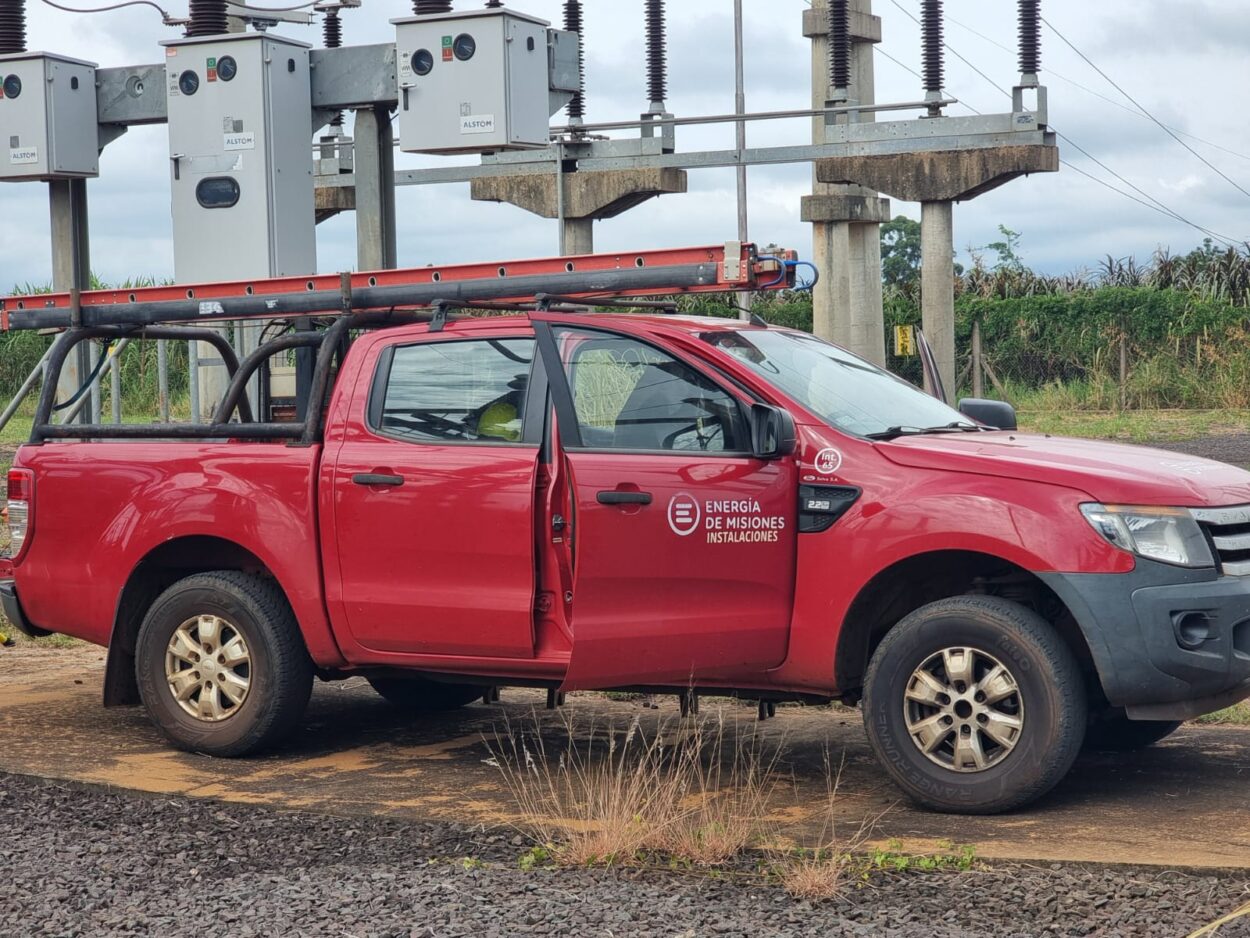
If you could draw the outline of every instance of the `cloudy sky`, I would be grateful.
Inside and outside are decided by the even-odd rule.
[[[1053,125],[1067,137],[1060,149],[1072,166],[1010,184],[956,209],[956,246],[962,251],[995,240],[999,223],[1023,233],[1022,256],[1035,268],[1054,272],[1095,265],[1105,255],[1146,257],[1160,245],[1185,252],[1204,237],[1194,228],[1114,192],[1077,169],[1233,240],[1250,240],[1250,199],[1147,119],[1052,32],[1047,30],[1042,57]],[[1237,184],[1250,191],[1250,126],[1237,102],[1250,82],[1250,0],[1189,0],[1185,4],[1126,0],[1044,0],[1043,13],[1050,23],[1134,98]],[[93,269],[106,280],[173,275],[166,134],[163,127],[135,128],[103,153],[100,178],[90,183]],[[471,202],[463,185],[401,187],[398,199],[400,264],[407,265],[548,255],[557,252],[557,226],[506,205]],[[670,0],[670,109],[682,117],[733,110],[732,0]],[[689,195],[661,198],[595,227],[598,250],[719,242],[735,235],[734,172],[729,169],[691,172]],[[645,107],[642,0],[586,0],[589,121],[635,119]],[[805,0],[745,0],[747,23],[746,78],[750,111],[807,107],[810,99],[810,53],[799,24]],[[160,40],[177,36],[146,6],[90,16],[65,13],[29,0],[29,48],[60,52],[109,66],[161,61]],[[51,279],[45,185],[0,185],[0,288]],[[947,42],[1002,89],[1015,83],[1015,4],[1009,0],[947,0]],[[810,251],[810,230],[799,221],[799,200],[811,187],[808,166],[754,168],[750,172],[750,237]],[[902,66],[919,69],[918,0],[873,0],[885,33],[876,58],[877,101],[912,101],[922,97],[919,80]],[[344,18],[348,44],[386,41],[392,33],[387,21],[412,9],[404,0],[369,0]],[[970,66],[950,56],[947,67],[948,92],[979,112],[1006,110],[1007,98]],[[343,215],[317,230],[320,271],[348,269],[355,263],[354,223]],[[811,124],[794,121],[750,124],[749,146],[805,142]],[[678,128],[679,150],[732,147],[733,127]],[[560,0],[516,0],[508,4],[559,23]],[[317,43],[319,30],[286,26],[283,33]],[[399,154],[398,166],[439,165],[439,161]],[[919,206],[894,202],[894,212],[919,217]],[[180,16],[187,0],[160,0]],[[457,0],[458,8],[478,7],[478,0]]]

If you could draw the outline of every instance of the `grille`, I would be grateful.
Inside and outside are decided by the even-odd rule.
[[[1192,514],[1210,538],[1219,566],[1224,574],[1235,576],[1250,575],[1250,504],[1223,508],[1193,509]]]

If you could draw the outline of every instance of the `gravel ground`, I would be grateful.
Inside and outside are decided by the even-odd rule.
[[[179,799],[147,797],[13,776],[0,776],[0,835],[7,875],[0,893],[0,936],[267,935],[417,936],[421,938],[536,934],[568,936],[917,936],[1042,935],[1179,936],[1250,900],[1250,875],[1239,873],[1169,871],[1156,869],[997,864],[970,872],[882,874],[836,901],[815,904],[791,900],[776,886],[749,875],[720,879],[663,872],[518,870],[524,843],[512,833],[441,825],[327,817]],[[1241,920],[1219,931],[1221,938],[1250,937],[1250,922]]]

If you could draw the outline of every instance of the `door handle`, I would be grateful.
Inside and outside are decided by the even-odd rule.
[[[357,485],[366,486],[400,486],[404,484],[403,476],[379,473],[359,473],[352,476],[352,482]]]
[[[600,491],[597,496],[598,503],[606,505],[650,505],[653,500],[652,494],[648,492],[610,490],[608,491]]]

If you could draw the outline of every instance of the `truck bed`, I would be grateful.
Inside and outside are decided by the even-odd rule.
[[[127,580],[140,563],[159,552],[164,559],[184,557],[190,566],[228,541],[241,546],[278,579],[301,622],[309,627],[310,647],[318,643],[331,658],[338,656],[329,633],[322,592],[316,497],[320,446],[294,446],[278,443],[198,442],[51,442],[19,449],[15,466],[35,469],[37,484],[30,547],[16,574],[22,604],[31,622],[102,645],[108,644]]]

